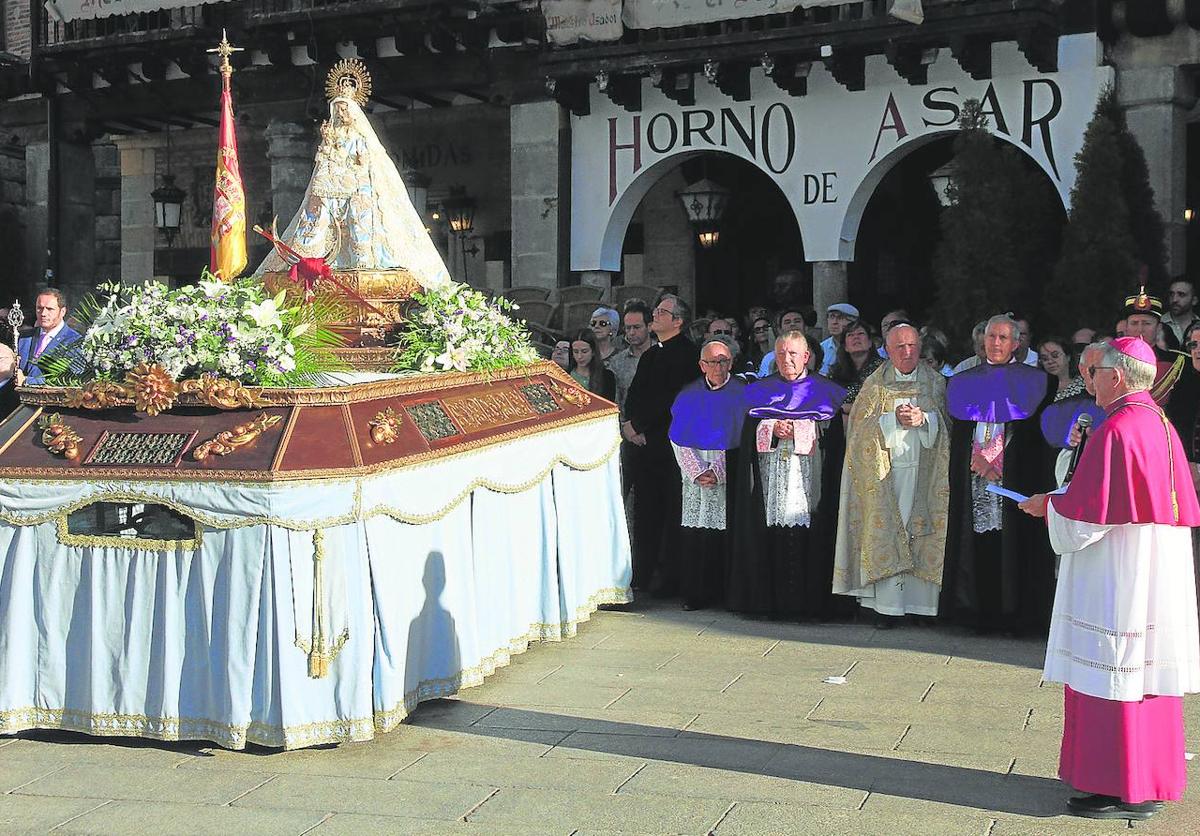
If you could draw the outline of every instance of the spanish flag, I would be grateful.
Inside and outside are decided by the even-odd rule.
[[[240,168],[230,85],[232,69],[226,58],[221,68],[223,82],[219,136],[211,233],[210,271],[225,281],[232,281],[240,275],[247,265],[246,220],[246,203]]]

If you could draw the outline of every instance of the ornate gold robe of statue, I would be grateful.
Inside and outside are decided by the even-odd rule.
[[[945,382],[941,374],[920,363],[908,380],[899,379],[894,365],[887,362],[866,380],[850,412],[842,485],[833,587],[834,593],[851,594],[905,573],[931,584],[941,585],[947,526],[950,427],[945,404]],[[913,403],[935,419],[925,427],[908,430],[911,444],[922,444],[917,436],[924,429],[936,432],[929,446],[920,448],[916,482],[905,526],[893,468],[893,455],[881,425],[881,417],[894,411],[898,403]],[[934,612],[913,611],[929,615],[936,613],[936,596],[932,602]]]

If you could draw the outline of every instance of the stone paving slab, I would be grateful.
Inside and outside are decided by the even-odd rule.
[[[946,628],[905,626],[883,632],[866,623],[805,625],[749,620],[721,612],[691,612],[660,603],[598,613],[572,640],[535,646],[477,688],[422,705],[404,726],[371,742],[292,752],[223,750],[209,744],[90,738],[69,733],[37,732],[0,740],[0,834],[54,833],[485,834],[497,836],[619,834],[975,834],[991,836],[1107,834],[1127,829],[1123,822],[1089,822],[1063,815],[1070,790],[1055,779],[1062,714],[1062,687],[1039,682],[1044,645],[1036,641],[982,638]],[[1187,798],[1136,829],[1147,834],[1200,833],[1200,790],[1194,761]],[[1186,699],[1189,749],[1200,747],[1200,699]],[[846,675],[846,685],[823,684],[829,675]]]

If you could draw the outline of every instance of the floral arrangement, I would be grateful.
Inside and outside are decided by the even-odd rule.
[[[489,371],[531,364],[539,359],[524,324],[507,314],[519,308],[504,298],[493,299],[463,284],[452,283],[416,293],[412,297],[417,306],[410,314],[407,328],[400,336],[395,371]]]
[[[256,279],[245,279],[232,283],[221,282],[206,271],[198,285],[171,290],[157,281],[135,286],[107,283],[97,288],[103,301],[91,296],[77,309],[87,326],[82,340],[38,361],[48,384],[66,387],[68,407],[100,410],[128,404],[153,416],[171,408],[177,401],[233,409],[266,405],[260,392],[247,388],[301,386],[309,375],[345,368],[332,351],[344,342],[323,324],[337,319],[338,312],[330,301],[289,305],[287,288],[272,297]]]
[[[45,370],[48,383],[68,385],[80,379],[121,382],[147,364],[157,366],[172,380],[194,379],[206,375],[255,386],[285,386],[298,384],[305,375],[334,368],[337,363],[330,350],[342,342],[320,324],[329,320],[329,312],[312,305],[288,306],[286,289],[271,297],[258,280],[248,279],[224,284],[206,272],[198,284],[171,290],[157,281],[131,287],[115,283],[101,284],[98,290],[105,301],[92,300],[84,306],[84,318],[91,322],[80,342],[64,355],[52,359]]]

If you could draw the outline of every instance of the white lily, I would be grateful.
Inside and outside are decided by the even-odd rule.
[[[245,312],[247,317],[259,327],[279,327],[282,323],[279,310],[274,299],[269,299],[257,304],[251,304],[247,306]]]

